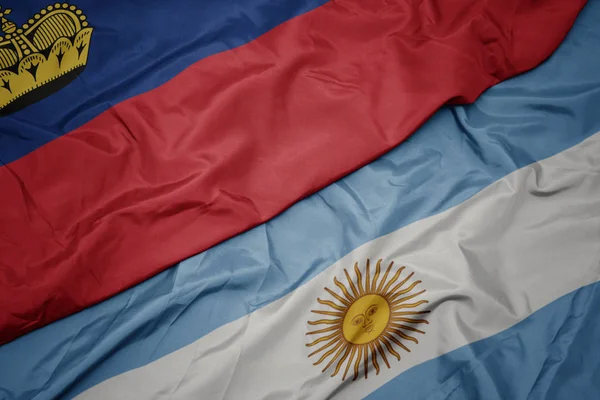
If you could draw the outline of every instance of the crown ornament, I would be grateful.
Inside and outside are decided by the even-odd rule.
[[[65,3],[58,3],[48,6],[19,27],[8,19],[11,9],[0,9],[0,27],[4,35],[0,37],[0,115],[7,115],[17,111],[50,95],[66,86],[82,72],[86,65],[93,28],[89,27],[86,16],[76,6]]]

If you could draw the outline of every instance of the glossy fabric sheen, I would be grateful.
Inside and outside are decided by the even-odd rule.
[[[175,263],[269,219],[302,198],[358,168],[401,142],[446,102],[471,102],[490,85],[537,65],[552,53],[567,33],[586,0],[506,1],[345,0],[329,3],[285,23],[245,46],[201,60],[157,89],[114,106],[77,130],[0,169],[0,186],[5,191],[0,199],[0,261],[4,279],[0,287],[0,328],[1,343],[109,297],[161,271]]]
[[[482,399],[488,400],[523,399],[561,400],[568,399],[600,399],[600,361],[596,355],[600,350],[600,283],[595,283],[568,294],[545,307],[520,323],[498,334],[461,348],[408,370],[367,397],[366,400],[384,400],[395,399],[400,392],[405,399],[440,399],[449,400]]]
[[[39,147],[82,125],[123,100],[160,86],[200,59],[244,44],[287,20],[323,4],[327,0],[127,0],[74,0],[69,2],[82,9],[94,29],[88,63],[84,72],[79,78],[49,98],[34,104],[13,115],[0,119],[0,165],[9,163],[29,153]],[[8,19],[19,25],[53,2],[49,0],[4,0],[1,7],[13,9]]]
[[[313,279],[277,301],[214,331],[194,343],[148,365],[113,378],[83,393],[78,400],[125,400],[130,398],[184,400],[201,398],[226,400],[247,399],[360,399],[409,368],[482,338],[488,337],[512,326],[549,303],[600,278],[600,132],[582,142],[556,155],[520,169],[487,187],[468,200],[446,211],[414,223],[364,244],[333,264]],[[375,367],[369,371],[368,378],[342,382],[339,375],[334,379],[306,358],[315,348],[307,348],[304,344],[320,336],[307,336],[307,332],[325,327],[308,325],[307,320],[324,318],[309,311],[332,309],[317,303],[317,298],[336,302],[323,288],[328,287],[342,295],[333,285],[335,278],[345,284],[344,268],[353,276],[352,267],[358,260],[361,277],[373,276],[374,259],[383,258],[383,267],[392,260],[407,268],[395,283],[410,277],[420,284],[411,292],[411,279],[401,287],[409,303],[420,304],[417,308],[403,307],[401,311],[431,310],[425,317],[429,323],[412,324],[427,333],[415,336],[419,343],[404,341],[407,351],[395,346],[402,359],[398,362],[389,353],[390,369],[383,367],[375,377]],[[366,270],[365,261],[371,257],[371,270]],[[405,397],[419,398],[419,394],[408,392]],[[352,363],[361,375],[363,365]]]
[[[457,106],[444,108],[406,142],[376,161],[303,201],[269,222],[210,249],[102,303],[22,337],[0,348],[0,395],[12,399],[70,398],[103,380],[153,361],[195,341],[219,327],[270,303],[302,285],[353,249],[368,241],[456,205],[512,171],[567,149],[600,130],[596,104],[600,104],[600,53],[588,50],[600,47],[600,2],[591,2],[584,10],[565,41],[546,63],[533,71],[490,88],[473,106]]]

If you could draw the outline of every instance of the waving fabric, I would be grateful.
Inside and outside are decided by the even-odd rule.
[[[23,51],[17,75],[6,73],[4,119],[0,120],[1,145],[0,190],[0,344],[101,301],[152,276],[178,262],[273,217],[302,198],[370,162],[407,138],[444,103],[470,103],[488,87],[538,65],[554,51],[571,27],[586,0],[451,0],[385,0],[293,1],[285,6],[266,0],[233,3],[228,7],[186,1],[112,2],[79,1],[75,6],[59,4],[48,6],[35,0],[14,2],[21,12],[5,16],[16,26],[4,25],[5,39]],[[51,94],[39,92],[37,78],[44,74],[62,84],[65,65],[71,65],[78,74],[64,89]],[[52,29],[63,29],[72,39],[60,38],[53,44]],[[33,89],[45,98],[12,96]],[[199,29],[197,16],[205,23]]]
[[[600,28],[600,2],[589,2],[556,52],[540,67],[490,88],[472,105],[445,106],[401,145],[352,174],[301,201],[273,219],[190,258],[105,301],[0,346],[0,398],[12,400],[80,399],[320,399],[324,398],[411,399],[599,399],[600,303],[600,150],[600,118],[596,109],[600,101]],[[334,278],[354,297],[349,278],[357,291],[365,289],[368,275],[371,291],[377,291],[392,260],[386,283],[399,274],[384,293],[408,290],[403,301],[396,297],[394,311],[420,313],[394,316],[393,331],[381,330],[379,309],[368,314],[365,333],[356,328],[349,338],[357,343],[351,364],[348,355],[333,378],[343,352],[322,372],[340,348],[340,330],[352,333],[341,324],[310,325],[318,319],[336,319],[313,311],[339,312],[331,304],[344,309],[344,293]],[[365,336],[378,346],[374,355],[369,345],[367,366],[356,357]],[[355,311],[369,299],[386,309],[381,300],[370,293],[352,303]],[[336,349],[318,365],[319,358],[336,345]],[[333,332],[331,339],[306,346]],[[379,339],[385,339],[400,360]],[[307,334],[332,327],[332,331]],[[331,346],[311,355],[331,341]]]

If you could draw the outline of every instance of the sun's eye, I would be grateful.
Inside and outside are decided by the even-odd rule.
[[[372,316],[377,312],[378,308],[376,305],[370,306],[366,313],[367,316]]]
[[[364,319],[362,315],[358,315],[360,316],[356,316],[352,321],[352,325],[355,326],[361,325],[364,321]]]

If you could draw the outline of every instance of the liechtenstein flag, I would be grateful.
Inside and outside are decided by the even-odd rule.
[[[0,53],[0,344],[0,399],[158,400],[433,399],[463,400],[600,399],[600,148],[600,1],[558,0],[170,0],[42,2],[16,1],[2,3]]]

